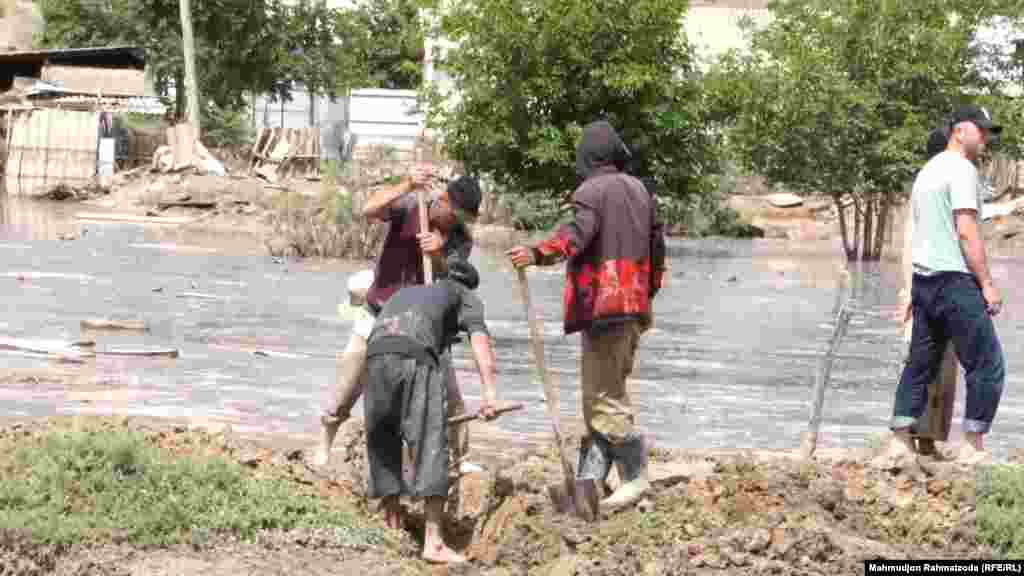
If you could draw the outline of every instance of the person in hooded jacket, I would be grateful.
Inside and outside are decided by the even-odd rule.
[[[604,482],[614,462],[623,484],[600,504],[611,509],[635,503],[650,488],[647,476],[647,452],[643,435],[637,430],[635,412],[626,386],[641,335],[652,324],[652,301],[661,286],[665,265],[665,241],[652,196],[639,179],[621,172],[630,153],[612,126],[604,120],[587,124],[576,150],[576,172],[583,180],[574,193],[575,219],[535,246],[516,246],[506,253],[517,268],[567,261],[563,301],[565,334],[581,333],[582,352],[581,381],[582,410],[587,432],[580,447],[576,478]]]

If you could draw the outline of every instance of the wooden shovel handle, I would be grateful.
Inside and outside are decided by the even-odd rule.
[[[527,315],[529,327],[529,336],[535,364],[543,383],[546,405],[546,411],[555,439],[563,469],[565,490],[573,501],[577,499],[575,488],[575,473],[574,468],[565,450],[559,422],[558,403],[559,405],[558,391],[550,377],[545,365],[544,350],[540,321],[531,302],[526,272],[524,268],[517,268],[517,287]]]
[[[448,425],[454,425],[459,424],[481,418],[481,414],[479,411],[474,413],[455,416],[448,419]],[[523,403],[516,403],[500,407],[495,410],[496,415],[501,415],[506,413],[520,410],[525,407]]]
[[[419,219],[419,228],[421,233],[429,233],[429,221],[426,198],[428,191],[421,188],[417,192],[417,196]],[[422,257],[423,261],[424,283],[428,285],[433,283],[432,259],[429,254],[423,253]],[[421,151],[419,143],[414,143],[416,164],[417,169],[421,161]]]

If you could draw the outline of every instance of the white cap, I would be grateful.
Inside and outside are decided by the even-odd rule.
[[[360,305],[365,301],[367,294],[375,279],[374,271],[371,269],[367,269],[349,276],[347,284],[351,305]]]

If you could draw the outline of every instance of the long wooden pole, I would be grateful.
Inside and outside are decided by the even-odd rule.
[[[429,233],[429,220],[426,201],[428,190],[421,188],[417,192],[418,209],[419,217],[419,225],[421,233]],[[432,264],[432,260],[430,255],[424,252],[422,257],[423,261],[424,280],[425,284],[431,284],[433,279]],[[417,169],[419,168],[422,152],[418,141],[414,146]]]
[[[588,521],[594,521],[598,515],[596,492],[593,487],[593,481],[581,481],[584,485],[577,489],[574,468],[565,449],[559,421],[559,393],[545,366],[544,349],[540,321],[531,302],[527,277],[525,269],[517,268],[517,288],[528,318],[530,345],[535,364],[542,381],[545,397],[546,411],[555,439],[564,476],[563,480],[565,492],[577,515]]]
[[[812,397],[809,425],[801,444],[801,452],[804,458],[810,458],[815,452],[821,423],[825,390],[830,380],[830,376],[833,360],[839,344],[849,322],[851,314],[850,306],[850,300],[846,299],[842,304],[837,315],[833,332],[828,349],[819,366],[816,376],[815,387]]]
[[[185,79],[188,101],[188,120],[194,130],[194,134],[197,139],[201,129],[198,88],[195,65],[194,43],[190,4],[190,0],[179,0],[181,20],[184,55]]]

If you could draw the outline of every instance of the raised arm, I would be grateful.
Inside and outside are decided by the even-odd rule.
[[[584,250],[596,235],[599,229],[598,206],[599,198],[596,193],[589,190],[579,190],[574,198],[575,216],[573,221],[559,227],[553,235],[535,246],[517,246],[505,252],[515,266],[520,268],[530,265],[552,265],[574,256]]]
[[[395,201],[414,190],[429,183],[429,171],[418,167],[414,171],[412,177],[403,178],[401,182],[392,186],[385,187],[373,193],[368,199],[362,211],[363,217],[373,220],[388,220],[388,210]]]

